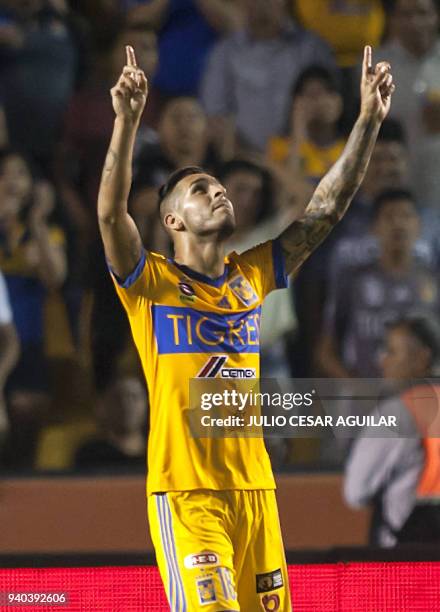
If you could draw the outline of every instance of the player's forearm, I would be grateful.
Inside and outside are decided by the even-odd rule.
[[[98,216],[100,223],[113,223],[122,215],[127,214],[127,205],[132,179],[132,161],[134,145],[138,124],[118,116],[115,120],[113,132],[102,174],[98,198]]]
[[[309,205],[306,210],[306,214],[320,212],[325,214],[337,221],[343,216],[364,178],[379,131],[381,122],[375,117],[360,115],[354,126],[343,152],[341,156],[321,181],[316,189]]]

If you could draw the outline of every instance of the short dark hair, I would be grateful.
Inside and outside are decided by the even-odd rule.
[[[398,142],[406,146],[406,136],[404,128],[401,123],[397,120],[390,118],[386,118],[383,122],[379,131],[378,135],[377,140],[381,142]]]
[[[158,207],[159,211],[162,203],[172,192],[176,186],[181,180],[187,176],[194,174],[210,174],[203,169],[203,168],[195,166],[188,166],[176,170],[170,175],[165,183],[159,188],[158,193]]]
[[[371,207],[370,214],[370,218],[371,222],[376,221],[384,206],[389,203],[403,200],[410,201],[413,205],[416,212],[418,213],[418,209],[414,195],[409,189],[389,189],[378,194]]]
[[[440,327],[438,321],[432,317],[424,315],[409,315],[397,318],[386,324],[386,329],[391,330],[399,328],[405,328],[412,336],[418,340],[421,345],[431,351],[431,355],[430,366],[434,365],[440,358]]]
[[[317,80],[323,83],[327,90],[332,92],[341,94],[341,88],[339,80],[335,72],[323,66],[316,64],[308,67],[301,72],[291,88],[291,98],[294,99],[299,95],[301,95],[307,82],[311,80]]]

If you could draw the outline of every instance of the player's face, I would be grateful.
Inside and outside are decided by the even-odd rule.
[[[384,204],[379,212],[375,225],[376,234],[382,248],[390,249],[394,249],[407,252],[411,250],[419,232],[419,217],[411,201],[402,199]]]
[[[382,374],[385,379],[390,380],[408,380],[426,375],[426,372],[429,366],[429,356],[426,351],[404,326],[390,329],[386,336],[385,347],[382,355],[381,364]]]
[[[177,187],[179,191],[176,210],[184,225],[186,231],[201,236],[217,235],[219,239],[225,239],[231,235],[235,227],[235,220],[233,206],[227,196],[225,187],[212,176],[205,174],[194,174],[182,179]]]

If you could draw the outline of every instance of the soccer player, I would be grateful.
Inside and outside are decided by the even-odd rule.
[[[191,438],[187,417],[189,410],[189,378],[219,376],[230,368],[259,372],[258,322],[261,303],[268,292],[286,286],[287,276],[296,271],[344,214],[362,180],[382,121],[389,111],[393,86],[389,63],[383,62],[373,68],[371,47],[365,47],[361,85],[361,112],[340,158],[320,182],[304,214],[276,238],[238,255],[234,252],[225,257],[224,244],[234,230],[234,210],[221,183],[199,168],[182,168],[171,175],[159,194],[160,219],[174,244],[174,260],[144,250],[138,230],[127,211],[134,139],[148,94],[146,75],[137,67],[133,48],[127,47],[127,64],[111,93],[116,119],[102,178],[98,202],[99,225],[116,290],[126,310],[148,384],[150,399],[150,426],[147,491],[150,528],[160,571],[172,611],[198,611],[215,612],[291,611],[287,571],[277,511],[274,481],[263,438]]]

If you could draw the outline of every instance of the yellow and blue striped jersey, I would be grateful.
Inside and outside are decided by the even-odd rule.
[[[222,277],[212,279],[153,252],[145,252],[133,273],[124,281],[112,275],[117,292],[126,310],[149,390],[150,404],[150,429],[148,445],[148,468],[147,493],[201,489],[227,490],[236,489],[275,489],[270,461],[262,438],[192,438],[186,413],[189,406],[189,380],[198,377],[221,377],[224,368],[253,370],[259,376],[259,328],[261,305],[265,296],[272,290],[288,286],[280,243],[276,240],[261,244],[240,255],[234,252],[225,258],[225,268]]]

